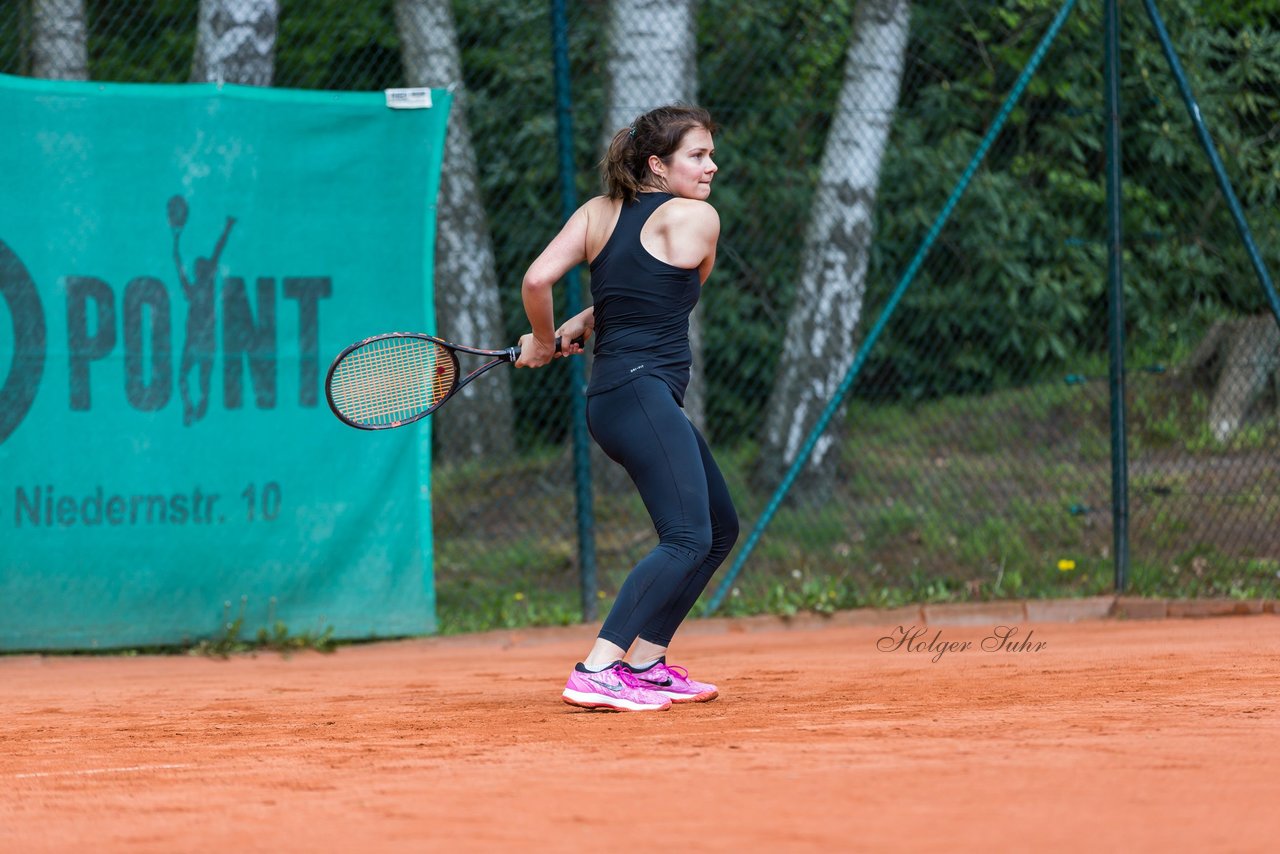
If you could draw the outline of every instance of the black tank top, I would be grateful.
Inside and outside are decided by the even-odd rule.
[[[689,379],[692,359],[687,323],[700,295],[701,286],[698,269],[679,268],[654,258],[641,244],[640,233],[645,222],[659,206],[675,196],[668,193],[641,193],[635,202],[623,204],[614,231],[590,267],[594,315],[594,363],[587,391],[588,396],[615,389],[641,376],[655,376],[667,382],[681,407]]]

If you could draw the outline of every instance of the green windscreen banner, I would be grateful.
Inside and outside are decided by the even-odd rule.
[[[331,359],[348,343],[384,331],[433,331],[432,268],[436,199],[450,98],[446,91],[306,92],[231,86],[69,83],[0,76],[0,511],[0,650],[147,647],[237,636],[251,640],[259,630],[356,638],[419,634],[435,630],[427,425],[370,433],[346,427],[329,412],[322,385]]]

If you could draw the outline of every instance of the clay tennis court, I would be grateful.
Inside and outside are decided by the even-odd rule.
[[[1276,850],[1276,766],[1280,753],[1280,616],[1017,624],[1022,650],[982,651],[993,625],[930,625],[924,635],[895,647],[905,614],[883,614],[879,625],[786,624],[775,620],[698,620],[677,643],[694,676],[719,683],[720,700],[658,713],[594,713],[565,705],[557,697],[568,668],[594,635],[589,627],[381,643],[283,657],[9,657],[0,659],[4,722],[0,734],[0,851],[338,851],[666,849],[721,850]]]

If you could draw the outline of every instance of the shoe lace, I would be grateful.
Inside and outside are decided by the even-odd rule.
[[[642,684],[623,663],[619,662],[612,669],[613,672],[624,685],[631,689],[641,688]]]
[[[660,677],[665,674],[673,676],[688,681],[688,672],[686,668],[676,665],[670,665],[664,662],[658,662],[649,672],[654,674]]]
[[[664,664],[665,669],[682,679],[687,680],[688,678],[688,672],[686,668],[676,665],[668,665]]]

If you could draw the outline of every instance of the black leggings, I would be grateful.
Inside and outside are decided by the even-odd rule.
[[[634,567],[623,584],[598,636],[626,650],[637,637],[665,648],[716,570],[728,555],[739,534],[738,520],[728,489],[703,437],[684,414],[664,380],[644,375],[616,389],[589,397],[587,411],[590,433],[607,455],[625,468],[638,489],[660,539],[658,545]]]

